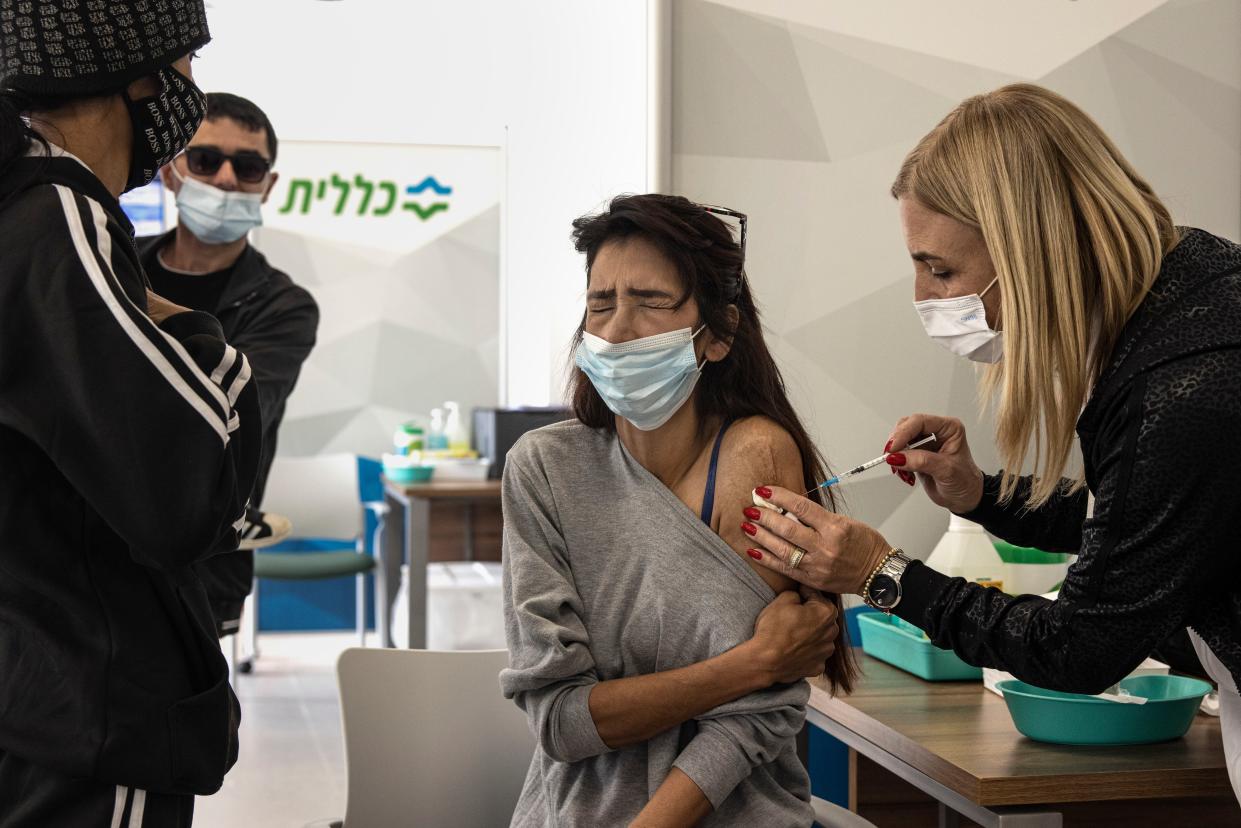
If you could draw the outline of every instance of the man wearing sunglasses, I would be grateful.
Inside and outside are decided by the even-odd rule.
[[[248,232],[261,223],[261,206],[267,199],[278,177],[273,170],[278,141],[267,115],[249,100],[227,93],[208,93],[206,118],[186,150],[160,171],[164,185],[177,196],[178,224],[171,232],[142,242],[142,263],[156,293],[177,304],[213,314],[222,325],[227,340],[249,360],[260,401],[264,447],[238,554],[217,556],[199,564],[199,574],[206,587],[221,637],[237,632],[243,603],[252,588],[253,550],[280,540],[290,530],[287,519],[258,510],[276,447],[277,431],[302,365],[314,345],[319,311],[311,295],[274,267],[248,241]]]

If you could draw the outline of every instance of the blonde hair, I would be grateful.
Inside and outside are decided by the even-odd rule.
[[[1090,116],[1062,96],[1032,84],[1014,84],[963,101],[906,156],[891,192],[980,230],[987,246],[1000,287],[1000,326],[1004,331],[1003,360],[987,369],[983,383],[983,404],[995,404],[997,445],[1004,469],[1000,498],[1011,501],[1020,473],[1032,451],[1035,480],[1027,506],[1039,507],[1058,490],[1070,459],[1076,421],[1093,385],[1108,362],[1123,327],[1147,294],[1178,234],[1167,209]],[[1084,481],[1079,472],[1067,490],[1077,491]]]

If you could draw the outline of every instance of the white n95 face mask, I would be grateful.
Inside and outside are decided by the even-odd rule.
[[[998,280],[998,275],[981,293],[946,299],[915,301],[914,305],[930,338],[952,353],[976,362],[993,364],[999,362],[1003,355],[1002,331],[992,330],[987,323],[982,297]]]
[[[171,168],[181,185],[175,197],[179,213],[178,220],[198,239],[209,244],[224,244],[234,242],[262,223],[261,209],[263,194],[225,191],[193,178],[182,176],[174,164]]]
[[[587,376],[609,409],[644,432],[664,425],[689,398],[701,373],[702,364],[698,363],[693,344],[694,339],[706,324],[695,330],[689,328],[620,343],[611,343],[585,331],[575,355],[575,363]]]

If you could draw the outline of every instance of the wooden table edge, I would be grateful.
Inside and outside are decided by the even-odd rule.
[[[815,682],[811,682],[811,695],[808,705],[850,730],[897,760],[909,765],[934,781],[977,804],[984,804],[981,799],[981,789],[976,778],[909,738],[852,707],[842,700],[833,698],[830,693]],[[905,759],[906,754],[923,761],[915,763]]]
[[[396,494],[404,498],[449,499],[482,498],[498,498],[501,493],[501,480],[475,481],[432,481],[425,483],[403,483],[395,482],[384,476],[382,480],[385,492]]]
[[[849,705],[846,700],[833,698],[825,688],[812,681],[809,706],[848,729],[895,759],[912,767],[927,777],[980,806],[989,807],[1062,803],[1177,798],[1207,798],[1234,793],[1227,776],[1213,768],[1191,768],[1180,771],[1173,782],[1156,770],[1107,771],[1107,788],[1091,789],[1089,795],[1079,795],[1076,787],[1066,791],[1061,776],[977,777],[931,751],[918,742]],[[1031,796],[1029,789],[1050,791],[1055,788],[1055,796]],[[1149,795],[1132,794],[1132,790],[1151,791]],[[1199,787],[1189,787],[1196,779]]]

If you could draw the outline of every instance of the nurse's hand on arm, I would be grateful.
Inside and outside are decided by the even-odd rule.
[[[867,578],[892,548],[878,531],[864,523],[830,511],[819,504],[787,489],[771,486],[756,490],[760,497],[796,516],[797,520],[768,509],[760,509],[761,518],[749,521],[757,526],[751,555],[757,562],[816,590],[841,594],[859,594]],[[787,563],[797,547],[806,553],[795,570]]]
[[[894,547],[875,529],[866,524],[829,510],[799,493],[775,485],[756,490],[761,497],[798,519],[762,509],[754,539],[757,562],[812,588],[829,592],[860,594],[866,580]],[[983,474],[972,458],[961,420],[918,413],[899,420],[883,451],[907,445],[933,432],[938,439],[927,448],[893,453],[887,459],[893,470],[918,474],[931,501],[954,512],[967,513],[977,507],[983,494]],[[797,570],[787,564],[796,547],[806,552]]]

